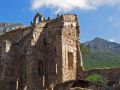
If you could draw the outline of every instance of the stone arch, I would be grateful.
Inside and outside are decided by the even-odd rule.
[[[115,86],[119,84],[120,82],[120,76],[119,78],[120,73],[119,68],[113,68],[107,69],[109,68],[105,68],[101,69],[96,69],[85,71],[85,78],[89,76],[90,75],[94,74],[98,74],[102,76],[107,82],[105,83],[109,86]]]
[[[37,13],[34,18],[33,21],[34,24],[37,24],[45,20],[45,17],[39,13]]]

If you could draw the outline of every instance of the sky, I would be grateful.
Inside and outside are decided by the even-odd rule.
[[[81,42],[83,42],[91,40],[95,38],[96,37],[100,37],[113,42],[117,42],[120,43],[120,0],[0,0],[0,22],[7,22],[18,23],[22,23],[27,26],[31,24],[30,23],[33,19],[34,15],[38,12],[42,14],[47,18],[49,15],[51,18],[55,18],[58,13],[61,14],[65,14],[69,13],[73,14],[77,14],[78,16],[80,28],[80,38]]]

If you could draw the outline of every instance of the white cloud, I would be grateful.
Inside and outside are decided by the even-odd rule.
[[[109,41],[114,42],[118,42],[118,41],[112,38],[110,39],[109,40]]]
[[[32,6],[31,4],[32,10],[37,10],[43,7],[44,9],[44,7],[51,8],[58,12],[63,12],[61,11],[65,12],[70,11],[76,9],[84,10],[88,10],[95,9],[102,6],[115,6],[120,5],[120,0],[32,0]]]
[[[94,7],[90,5],[89,6],[85,0],[33,0],[32,3],[32,10],[36,10],[41,8],[42,7],[52,8],[56,10],[58,12],[64,11],[64,12],[72,10],[77,8],[80,9],[84,9],[88,10],[89,9],[93,9]]]

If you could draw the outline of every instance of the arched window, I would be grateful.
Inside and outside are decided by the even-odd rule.
[[[45,17],[38,13],[37,13],[34,18],[33,23],[36,24],[37,24],[45,20]]]
[[[40,22],[40,18],[41,17],[37,16],[35,22],[36,24]]]

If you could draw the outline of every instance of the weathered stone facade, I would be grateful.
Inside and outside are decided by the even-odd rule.
[[[54,86],[57,90],[62,90],[62,87],[55,87],[56,86],[70,80],[81,79],[83,75],[81,54],[79,44],[79,30],[78,19],[76,15],[72,14],[67,14],[59,16],[54,19],[50,20],[50,18],[46,20],[39,14],[37,14],[31,26],[10,31],[0,36],[0,86],[1,90],[54,90]]]

